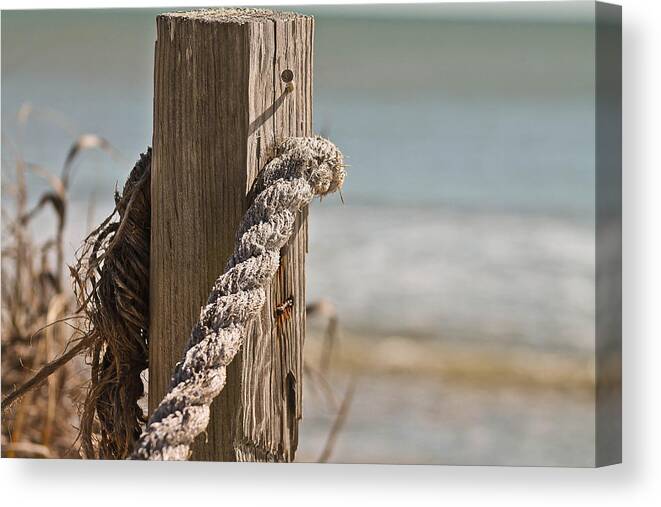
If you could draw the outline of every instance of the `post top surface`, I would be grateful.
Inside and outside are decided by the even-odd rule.
[[[210,22],[243,24],[253,22],[258,22],[284,20],[288,20],[300,18],[309,18],[309,16],[294,12],[286,11],[276,11],[268,9],[250,8],[210,8],[185,11],[163,13],[158,17],[171,18],[181,18],[206,22]]]

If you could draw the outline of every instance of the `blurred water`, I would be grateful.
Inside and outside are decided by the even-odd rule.
[[[594,106],[593,30],[590,1],[521,6],[514,17],[488,6],[347,7],[302,9],[316,14],[315,128],[333,139],[343,149],[351,166],[344,194],[346,207],[333,198],[312,210],[309,264],[309,299],[327,297],[339,304],[343,325],[364,332],[523,343],[550,348],[589,351],[593,348],[594,286]],[[155,10],[2,12],[2,114],[3,180],[10,176],[12,150],[18,138],[15,116],[22,102],[30,101],[39,112],[25,132],[24,154],[32,162],[56,168],[62,164],[74,133],[92,131],[109,139],[125,157],[115,161],[100,153],[83,154],[75,178],[73,225],[69,234],[70,254],[83,232],[88,199],[93,195],[96,219],[110,209],[113,186],[123,181],[137,153],[150,144],[154,23]],[[55,124],[51,109],[61,112],[67,128]],[[31,188],[36,191],[43,183],[33,178]]]
[[[503,345],[520,343],[545,348],[562,348],[590,353],[594,346],[594,236],[590,227],[547,215],[525,216],[492,212],[486,213],[443,208],[385,207],[348,205],[340,208],[330,206],[315,210],[309,261],[309,291],[312,297],[322,295],[336,303],[343,323],[364,335],[373,333],[475,341],[499,340]]]
[[[369,463],[533,466],[559,466],[588,467],[594,465],[594,408],[589,397],[562,392],[519,389],[474,388],[449,384],[436,379],[362,376],[359,381],[346,423],[338,437],[329,461],[336,463]],[[305,396],[304,417],[301,427],[301,443],[297,457],[298,462],[314,462],[319,458],[336,415],[317,393],[308,389]]]

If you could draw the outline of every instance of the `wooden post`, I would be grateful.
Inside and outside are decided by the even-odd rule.
[[[153,410],[167,390],[173,368],[180,359],[190,332],[214,280],[221,274],[233,248],[236,229],[249,204],[251,186],[278,138],[311,135],[312,119],[312,70],[313,18],[297,14],[253,9],[223,9],[164,14],[157,17],[153,143],[150,290],[149,408]],[[302,413],[302,355],[305,321],[305,278],[304,263],[307,246],[306,211],[299,219],[297,233],[283,250],[282,260],[259,323],[245,338],[243,350],[228,368],[226,387],[213,404],[207,439],[199,438],[193,448],[193,460],[293,460],[298,438],[298,423]]]

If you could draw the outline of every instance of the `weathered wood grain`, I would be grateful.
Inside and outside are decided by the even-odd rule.
[[[167,14],[157,17],[155,69],[150,286],[150,338],[149,405],[152,410],[165,394],[174,365],[179,360],[191,330],[214,280],[222,271],[233,247],[236,229],[250,202],[252,185],[278,137],[311,135],[312,117],[312,66],[313,18],[296,14],[250,9],[226,9]],[[196,442],[192,459],[229,461],[238,459],[293,461],[298,439],[298,423],[302,414],[302,357],[305,322],[305,255],[307,247],[307,216],[304,212],[298,222],[298,232],[283,250],[281,265],[259,322],[246,337],[243,352],[229,365],[227,386],[212,406],[212,415],[206,442]],[[284,70],[294,71],[294,87],[290,92],[281,77]]]

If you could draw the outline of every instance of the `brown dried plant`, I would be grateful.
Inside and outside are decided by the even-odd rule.
[[[114,155],[114,150],[105,139],[91,134],[79,135],[71,145],[59,176],[53,171],[26,161],[23,153],[24,137],[29,118],[42,113],[25,104],[18,113],[18,134],[14,143],[4,137],[3,149],[2,268],[2,391],[4,396],[19,386],[23,387],[12,400],[14,404],[3,402],[2,427],[2,456],[10,457],[78,457],[75,443],[79,416],[76,404],[85,381],[81,371],[84,365],[71,359],[84,350],[85,331],[77,328],[80,322],[76,315],[76,303],[69,285],[65,281],[65,251],[64,236],[69,206],[69,190],[74,163],[83,150],[98,149]],[[29,172],[46,180],[47,188],[31,208],[26,179]],[[34,219],[49,208],[55,215],[55,229],[49,238],[47,231],[33,231],[30,226]],[[33,374],[46,364],[50,365],[37,376]],[[9,201],[11,209],[4,207]]]

